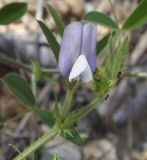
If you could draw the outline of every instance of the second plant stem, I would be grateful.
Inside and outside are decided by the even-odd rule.
[[[54,127],[54,128],[50,130],[36,141],[30,146],[27,148],[21,153],[16,157],[12,160],[21,160],[26,158],[32,153],[38,149],[46,143],[57,135],[59,130],[57,129],[59,128]],[[68,89],[65,100],[61,114],[61,116],[63,119],[66,114],[70,106],[73,96],[73,90],[69,89]]]
[[[68,111],[73,97],[73,89],[68,89],[67,92],[65,100],[61,113],[61,118],[62,120]]]
[[[25,158],[26,158],[32,153],[38,149],[50,140],[54,138],[58,133],[58,129],[56,128],[57,127],[53,128],[50,130],[36,141],[22,152],[16,157],[12,160],[25,160]]]

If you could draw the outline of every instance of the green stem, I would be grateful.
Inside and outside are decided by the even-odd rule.
[[[147,72],[127,72],[123,74],[125,75],[123,76],[134,77],[143,78],[147,78]]]
[[[85,117],[88,113],[90,113],[95,107],[96,109],[96,107],[100,101],[100,99],[96,99],[90,103],[85,109],[86,110],[84,110],[80,112],[79,111],[77,115],[76,116],[78,122],[81,118]]]
[[[56,127],[50,130],[45,134],[37,140],[30,146],[23,151],[23,152],[13,159],[14,160],[21,160],[26,158],[32,153],[38,149],[50,140],[55,137],[58,133],[58,129]]]
[[[113,5],[112,0],[109,0],[110,5],[112,10],[113,15],[116,22],[118,25],[118,20],[116,14],[114,4]]]
[[[96,107],[102,100],[105,96],[104,94],[101,98],[97,98],[95,99],[87,106],[82,107],[78,112],[77,110],[77,112],[72,119],[63,125],[64,129],[65,128],[73,124],[74,123],[78,122],[79,120],[85,116],[95,108],[96,108]]]
[[[64,118],[64,117],[66,114],[68,110],[72,100],[73,96],[73,89],[68,89],[67,91],[65,100],[61,114],[61,119]]]

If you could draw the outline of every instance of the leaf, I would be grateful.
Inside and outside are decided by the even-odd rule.
[[[118,26],[111,18],[104,14],[99,12],[93,11],[88,13],[84,16],[84,20],[89,21],[87,22],[92,22],[98,24],[100,24],[109,28],[115,29],[119,29]]]
[[[141,1],[139,5],[127,19],[124,24],[122,28],[126,30],[132,30],[146,23],[147,23],[147,0],[142,0],[144,1]]]
[[[76,144],[81,144],[82,140],[79,134],[76,129],[72,128],[70,129],[65,129],[64,132],[62,136],[68,140]]]
[[[126,62],[128,50],[128,38],[125,38],[121,44],[119,44],[119,46],[116,52],[116,54],[113,61],[112,67],[110,71],[111,73],[111,77],[112,79],[116,79],[118,74],[122,69],[124,66],[124,65]]]
[[[107,34],[107,35],[103,37],[100,41],[97,42],[96,47],[96,56],[98,56],[103,49],[104,49],[108,42],[108,37],[109,39],[110,34]]]
[[[54,127],[53,126],[55,122],[55,119],[53,113],[51,112],[49,112],[43,109],[35,109],[36,112],[42,121],[50,127]]]
[[[117,40],[117,38],[115,41],[115,37],[111,36],[113,35],[111,33],[108,39],[108,57],[106,61],[105,70],[105,72],[106,76],[110,78],[111,72],[112,67],[114,59],[114,52],[115,44]]]
[[[13,2],[15,3],[10,3],[6,5],[0,9],[0,25],[5,25],[9,24],[18,20],[26,13],[27,9],[27,3],[21,2]]]
[[[58,56],[60,47],[56,39],[53,34],[47,26],[42,22],[38,20],[37,20],[45,36],[53,51],[55,56],[56,60],[58,60]]]
[[[62,35],[63,35],[64,29],[64,24],[61,18],[54,8],[50,5],[46,5],[48,6],[48,10],[49,10],[55,22],[58,32]]]
[[[10,73],[8,74],[5,76],[4,76],[3,80],[4,82],[14,95],[24,104],[29,107],[34,107],[35,105],[35,99],[31,89],[26,81],[19,76],[18,74],[14,73]]]

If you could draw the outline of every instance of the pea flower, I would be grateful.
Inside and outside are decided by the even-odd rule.
[[[63,38],[59,54],[59,59],[58,63],[59,67],[59,70],[63,77],[65,77],[70,82],[74,80],[80,80],[86,83],[91,81],[93,78],[93,73],[96,67],[96,37],[97,35],[96,28],[93,24],[87,23],[83,25],[82,23],[78,22],[73,22],[66,27],[64,31]]]

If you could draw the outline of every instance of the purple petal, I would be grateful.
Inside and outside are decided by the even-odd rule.
[[[94,69],[95,71],[96,65],[96,43],[97,33],[96,26],[92,24],[88,23],[83,26],[83,31],[82,44],[81,53],[84,54],[87,59],[88,62],[93,73]]]
[[[61,45],[61,46],[59,54],[59,62],[58,60],[59,69],[60,73],[65,77],[68,78],[68,77],[73,65],[78,57],[79,57],[80,53],[82,38],[82,24],[79,22],[73,22],[65,28],[63,38]]]

